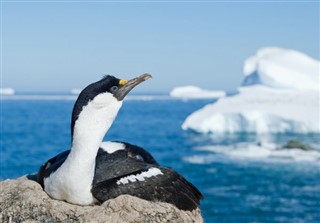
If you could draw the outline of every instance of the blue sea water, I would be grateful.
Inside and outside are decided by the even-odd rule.
[[[222,148],[239,143],[253,144],[257,142],[257,136],[250,134],[240,134],[215,137],[182,130],[181,125],[187,116],[194,111],[213,101],[210,100],[178,100],[163,96],[152,97],[132,97],[125,101],[121,110],[111,129],[106,135],[105,140],[117,140],[124,141],[139,145],[150,151],[153,155],[162,165],[171,167],[180,173],[200,189],[205,198],[201,203],[201,208],[205,222],[308,222],[320,222],[320,166],[319,161],[298,162],[294,160],[263,159],[235,158],[223,153],[199,149],[204,146],[214,146]],[[25,174],[36,172],[41,164],[56,154],[70,148],[70,121],[74,98],[58,96],[50,97],[28,97],[3,98],[1,106],[1,179],[15,178]],[[292,139],[297,139],[315,145],[319,144],[319,135],[313,134],[302,135],[286,134],[268,136],[272,142],[281,145]]]

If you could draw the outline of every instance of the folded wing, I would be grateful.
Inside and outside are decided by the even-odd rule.
[[[95,198],[101,202],[111,199],[123,194],[127,194],[147,200],[171,203],[180,209],[187,210],[193,210],[197,208],[201,199],[203,198],[201,193],[190,183],[184,178],[176,172],[168,168],[158,166],[158,165],[147,164],[142,162],[130,159],[123,160],[123,164],[125,165],[123,174],[118,171],[118,176],[104,181],[96,182],[92,187],[92,193]],[[122,164],[121,163],[118,159],[118,164]]]

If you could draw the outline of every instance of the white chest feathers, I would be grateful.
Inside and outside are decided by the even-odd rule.
[[[66,166],[61,166],[56,172],[52,173],[49,177],[44,179],[44,189],[52,198],[66,201],[70,203],[81,205],[90,205],[96,203],[97,201],[92,195],[91,191],[92,183],[92,176],[88,177],[84,172],[83,176],[76,174],[72,176],[70,171],[64,171]]]
[[[77,153],[71,152],[68,158],[59,169],[58,169],[47,178],[44,179],[44,187],[46,192],[52,197],[59,200],[63,200],[75,204],[84,205],[88,205],[96,203],[96,199],[92,195],[91,191],[93,178],[94,178],[95,156],[93,158],[91,162],[87,162],[89,158],[90,154]],[[115,152],[119,150],[124,150],[126,146],[122,143],[113,142],[107,141],[109,142],[102,142],[100,146],[103,150],[110,154]]]
[[[72,186],[66,182],[57,182],[59,181],[52,182],[52,181],[57,179],[54,177],[50,177],[49,179],[45,179],[44,183],[45,189],[46,192],[53,198],[59,200],[67,201],[67,202],[80,205],[90,205],[96,203],[96,199],[92,196],[91,191],[91,184],[88,188],[88,186],[84,187],[76,187]]]

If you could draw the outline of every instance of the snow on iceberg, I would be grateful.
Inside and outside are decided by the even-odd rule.
[[[174,88],[170,93],[170,95],[171,97],[187,99],[204,98],[219,98],[224,96],[227,94],[223,91],[214,91],[202,89],[198,87],[190,85],[188,86],[183,86]]]
[[[263,86],[254,86],[240,89],[240,93],[230,97],[222,98],[215,103],[206,106],[190,115],[185,121],[182,126],[183,129],[192,129],[198,132],[207,133],[228,133],[241,132],[264,133],[295,132],[297,133],[320,132],[319,115],[319,95],[312,92],[299,92],[284,90],[276,90]]]
[[[221,133],[250,132],[259,134],[262,133],[281,133],[290,132],[299,133],[320,132],[320,98],[319,85],[316,80],[319,79],[319,72],[313,73],[313,60],[302,54],[295,51],[271,48],[267,48],[258,52],[268,52],[268,61],[272,61],[272,53],[273,51],[276,59],[281,51],[282,59],[277,60],[277,68],[271,64],[266,63],[263,69],[257,69],[252,65],[260,63],[260,57],[255,57],[255,62],[249,63],[246,61],[244,70],[246,75],[244,83],[245,86],[239,88],[236,95],[220,98],[217,102],[208,105],[190,115],[184,122],[182,126],[184,130],[191,129],[198,132],[205,133]],[[301,66],[292,65],[292,69],[297,68],[290,77],[286,73],[289,69],[288,60],[295,58],[294,64],[305,64],[304,70]],[[296,81],[300,81],[304,87],[294,88]],[[291,88],[289,88],[289,84],[285,86],[285,78],[288,78]],[[282,70],[285,76],[276,80],[271,78],[283,75]],[[283,63],[288,69],[279,69]],[[308,77],[305,82],[302,82],[302,76]],[[248,68],[248,64],[253,66]],[[283,83],[282,87],[279,83]],[[250,57],[249,60],[254,60]]]
[[[263,48],[257,52],[257,54],[249,58],[245,62],[243,72],[244,72],[245,78],[242,85],[245,86],[249,85],[260,84],[275,88],[291,88],[299,90],[319,90],[320,79],[319,78],[320,62],[298,51],[282,49],[273,47],[274,48]]]

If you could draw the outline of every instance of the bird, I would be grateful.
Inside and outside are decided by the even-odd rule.
[[[179,209],[191,211],[198,208],[203,197],[200,191],[191,183],[171,168],[161,166],[148,151],[140,147],[126,142],[102,140],[114,121],[126,95],[136,86],[152,77],[150,74],[144,74],[130,80],[119,79],[111,75],[107,75],[100,80],[89,85],[80,93],[73,107],[71,123],[71,149],[64,151],[44,163],[39,169],[37,175],[37,181],[48,195],[55,199],[78,205],[91,205],[100,204],[107,200],[126,194],[150,201],[171,203]]]

